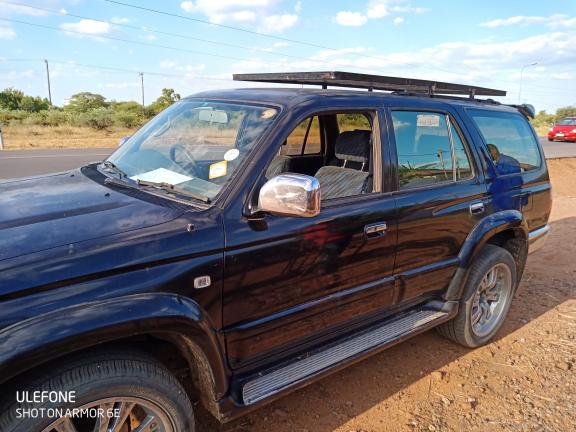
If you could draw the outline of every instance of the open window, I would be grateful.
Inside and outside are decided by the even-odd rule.
[[[266,175],[268,179],[283,173],[297,173],[316,177],[320,181],[322,201],[334,199],[362,195],[374,192],[374,155],[379,153],[376,149],[374,138],[377,134],[377,119],[376,112],[348,112],[319,114],[306,118],[291,132],[266,170]]]

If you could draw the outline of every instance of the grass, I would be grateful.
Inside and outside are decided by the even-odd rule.
[[[98,130],[87,127],[77,127],[65,125],[59,126],[38,126],[17,125],[13,126],[4,126],[2,129],[4,149],[9,150],[34,149],[77,148],[112,148],[117,147],[119,141],[122,137],[133,134],[134,130],[123,128],[112,128],[105,130]]]

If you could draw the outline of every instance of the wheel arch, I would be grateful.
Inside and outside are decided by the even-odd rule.
[[[506,210],[489,215],[482,219],[469,234],[464,243],[458,256],[459,260],[459,266],[445,294],[445,300],[459,300],[466,282],[469,268],[474,259],[486,244],[492,244],[502,247],[510,252],[514,258],[517,266],[517,280],[520,280],[525,265],[528,249],[528,228],[525,220],[521,212],[517,210]]]
[[[0,386],[15,381],[33,370],[87,351],[102,350],[118,347],[144,352],[155,357],[172,371],[181,381],[187,391],[197,390],[204,406],[215,416],[219,417],[217,401],[228,391],[228,372],[221,344],[216,331],[197,303],[189,299],[170,294],[140,294],[94,303],[70,307],[23,321],[0,331],[0,346],[11,346],[10,350],[0,351]]]

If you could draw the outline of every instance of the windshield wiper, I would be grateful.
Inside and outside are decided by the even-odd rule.
[[[103,165],[107,170],[112,171],[119,175],[120,178],[125,177],[126,179],[127,175],[122,169],[121,169],[112,162],[108,160],[104,160],[101,165]]]
[[[206,203],[212,202],[208,196],[191,192],[179,189],[175,189],[174,185],[169,183],[163,182],[156,182],[139,179],[136,181],[138,185],[151,187],[169,192],[178,194],[190,197],[194,199],[199,200]]]
[[[139,190],[139,189],[135,184],[127,182],[111,177],[107,177],[104,181],[105,184],[109,185],[113,185],[113,186]]]

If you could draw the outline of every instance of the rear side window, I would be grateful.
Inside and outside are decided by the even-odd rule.
[[[448,117],[444,114],[429,112],[407,111],[392,111],[392,117],[397,150],[400,189],[405,189],[464,179],[472,177],[472,171],[468,156],[463,143],[457,131],[449,122]]]
[[[478,128],[486,144],[493,161],[499,174],[510,174],[533,170],[541,166],[541,159],[538,144],[526,119],[519,114],[479,110],[469,110],[468,112]]]

